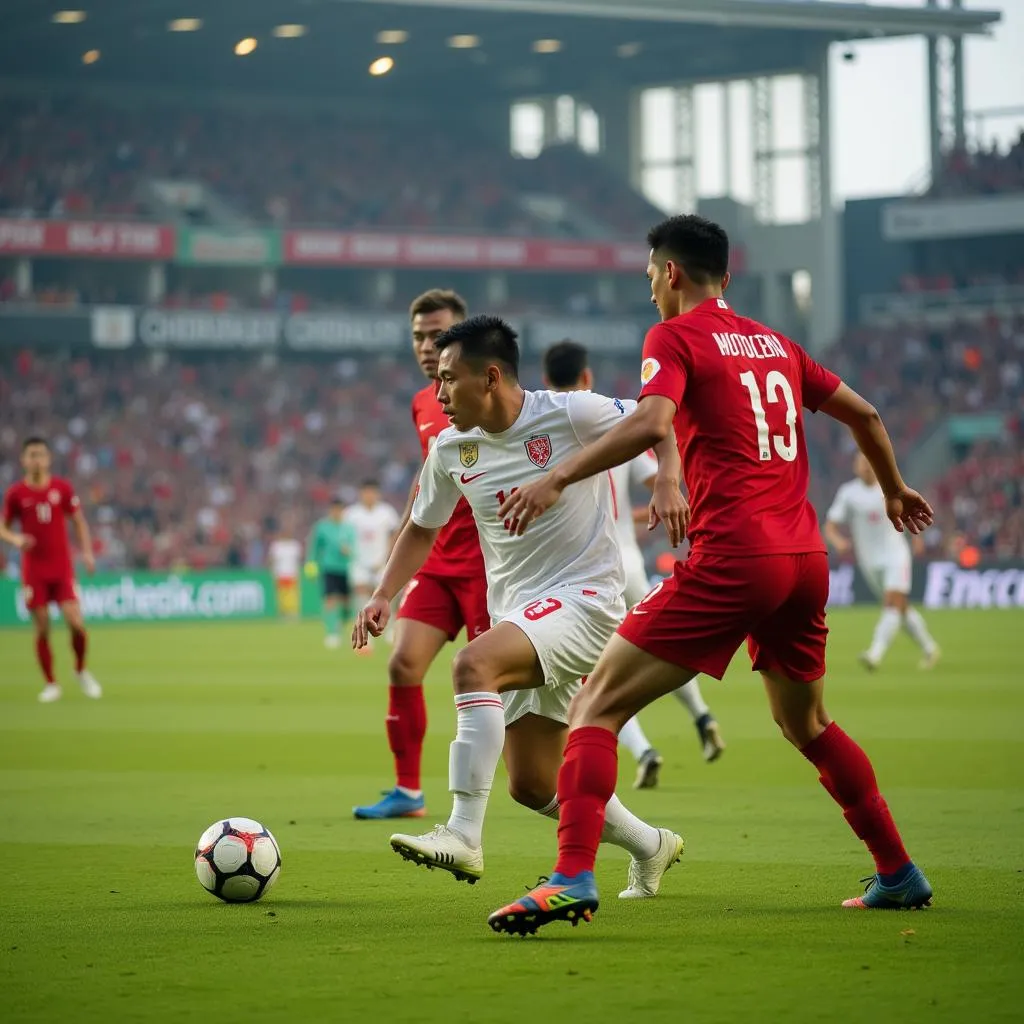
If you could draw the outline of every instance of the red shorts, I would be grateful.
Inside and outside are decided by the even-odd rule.
[[[617,632],[631,643],[657,658],[721,679],[737,649],[747,640],[754,671],[776,670],[797,681],[810,682],[824,676],[827,629],[824,615],[829,589],[828,561],[824,552],[739,558],[699,554],[677,564],[672,576],[663,580],[627,616]]]
[[[398,608],[397,617],[421,622],[444,631],[450,640],[454,640],[464,625],[470,641],[490,628],[490,618],[487,607],[485,578],[457,578],[421,573],[412,578],[404,591]]]
[[[39,579],[35,577],[23,580],[23,592],[26,608],[30,610],[47,607],[51,602],[60,605],[65,603],[79,600],[78,590],[74,577],[69,575],[61,578]]]

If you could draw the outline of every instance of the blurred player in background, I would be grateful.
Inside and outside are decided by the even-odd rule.
[[[572,727],[559,777],[560,822],[558,863],[546,882],[489,917],[493,929],[522,934],[557,919],[588,919],[600,902],[593,873],[605,805],[617,777],[617,732],[630,716],[701,671],[721,679],[738,648],[747,640],[753,669],[761,674],[772,715],[784,735],[816,769],[821,783],[874,859],[876,872],[864,894],[844,902],[843,906],[876,909],[928,906],[932,887],[908,855],[865,752],[829,716],[823,704],[829,564],[816,513],[807,496],[809,472],[801,407],[823,411],[846,426],[873,466],[885,493],[886,514],[895,530],[915,533],[932,524],[931,506],[902,480],[888,435],[876,410],[790,340],[733,311],[722,296],[729,284],[727,235],[718,225],[697,216],[677,216],[651,230],[648,275],[662,322],[650,329],[644,343],[639,408],[608,433],[506,498],[499,511],[527,534],[560,508],[574,483],[630,460],[655,443],[660,467],[652,505],[674,545],[689,536],[690,555],[626,617],[572,706]],[[664,440],[674,438],[693,511],[672,487]]]
[[[525,392],[518,381],[519,353],[515,332],[500,319],[482,316],[459,323],[437,339],[439,396],[453,428],[442,431],[424,463],[412,512],[396,542],[377,592],[358,616],[352,642],[357,647],[386,627],[391,600],[427,559],[438,535],[463,499],[472,506],[487,570],[488,602],[494,624],[457,653],[452,664],[458,732],[450,750],[449,778],[454,800],[449,822],[419,836],[395,834],[390,844],[403,858],[449,872],[472,883],[483,875],[482,829],[493,777],[503,751],[511,795],[518,802],[550,818],[557,807],[556,780],[566,736],[568,705],[624,614],[624,575],[612,518],[610,488],[606,475],[567,491],[561,506],[534,532],[522,539],[497,514],[506,494],[541,474],[545,466],[601,436],[630,411],[624,402],[587,392],[560,395],[547,391]],[[647,826],[609,793],[602,838],[632,854],[625,899],[655,896],[664,873],[682,854],[683,840],[671,831]]]
[[[350,572],[350,580],[358,602],[365,603],[377,584],[400,521],[396,510],[381,498],[379,483],[371,478],[360,485],[359,501],[344,512],[344,520],[355,529],[356,539],[355,552]]]
[[[347,622],[350,617],[350,587],[349,574],[351,560],[356,547],[356,530],[352,523],[344,520],[344,504],[339,496],[331,500],[327,515],[317,521],[311,529],[306,548],[307,576],[319,575],[322,589],[322,615],[325,631],[325,647],[336,648],[340,646],[339,623],[341,619]]]
[[[641,602],[650,589],[643,556],[636,538],[637,522],[648,522],[648,511],[645,507],[636,517],[630,501],[630,484],[639,484],[651,490],[657,475],[657,461],[652,453],[647,452],[609,471],[613,513],[625,572],[625,600],[627,609]],[[588,364],[588,351],[583,345],[567,339],[549,348],[543,356],[544,384],[553,390],[563,392],[593,390],[594,378]],[[716,760],[725,748],[718,725],[702,696],[697,678],[673,691],[673,695],[689,710],[697,730],[704,758],[709,762]],[[637,717],[632,717],[619,732],[619,740],[633,755],[638,765],[634,788],[656,788],[663,759],[647,738]]]
[[[825,538],[839,554],[845,554],[852,549],[862,574],[872,590],[882,601],[882,612],[875,629],[869,649],[860,655],[860,662],[871,671],[877,669],[901,625],[922,650],[921,668],[930,669],[938,662],[940,651],[921,615],[909,602],[912,577],[912,547],[906,536],[893,530],[887,515],[885,496],[867,458],[858,451],[854,461],[855,478],[841,485],[827,514],[824,529]],[[848,539],[839,527],[847,527],[852,540]],[[914,537],[915,546],[922,544],[918,537]]]
[[[487,588],[476,524],[468,503],[460,500],[449,522],[439,531],[429,557],[403,590],[394,627],[393,649],[388,664],[389,694],[386,723],[388,740],[395,764],[395,786],[374,804],[354,808],[355,817],[367,819],[417,817],[426,813],[421,784],[422,748],[428,720],[422,685],[428,669],[445,644],[454,640],[464,626],[469,641],[488,629]],[[428,382],[413,398],[411,412],[425,460],[439,433],[450,425],[438,396],[436,339],[445,331],[467,317],[467,303],[453,290],[435,289],[419,295],[409,306],[413,353]],[[408,522],[419,480],[413,481],[401,526]]]
[[[24,440],[21,458],[25,478],[9,487],[4,499],[0,538],[19,549],[21,556],[25,603],[34,623],[36,655],[46,683],[39,695],[40,702],[53,702],[61,697],[62,689],[55,679],[50,638],[49,604],[56,602],[69,629],[79,683],[84,694],[94,699],[102,696],[101,687],[86,667],[87,634],[79,601],[67,531],[68,518],[74,524],[83,561],[88,572],[94,572],[95,562],[90,532],[78,497],[69,481],[51,475],[51,454],[48,443],[35,435]],[[15,520],[20,524],[17,532],[12,528]]]
[[[302,545],[294,536],[294,517],[288,516],[280,526],[268,547],[268,562],[275,584],[279,615],[290,620],[298,620],[300,607],[299,579],[302,562]]]

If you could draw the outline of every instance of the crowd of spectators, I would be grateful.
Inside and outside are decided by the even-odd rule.
[[[943,164],[935,173],[929,195],[935,198],[947,198],[1024,191],[1024,129],[1016,140],[1007,150],[1002,150],[996,142],[971,150],[964,148],[955,149],[947,155]]]
[[[538,220],[519,199],[523,192],[543,190],[571,200],[610,236],[627,232],[629,236],[658,213],[597,160],[572,146],[559,146],[536,161],[517,159],[497,145],[477,137],[463,125],[365,122],[340,114],[185,108],[178,106],[115,106],[83,98],[50,99],[0,96],[0,215],[39,216],[147,216],[146,180],[194,181],[210,187],[220,200],[259,223],[513,235],[574,234],[572,219]]]

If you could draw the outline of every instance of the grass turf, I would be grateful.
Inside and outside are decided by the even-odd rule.
[[[908,845],[936,888],[935,908],[921,913],[858,913],[839,909],[871,865],[807,764],[778,737],[742,654],[725,682],[703,684],[730,746],[718,765],[703,764],[688,715],[670,699],[644,715],[645,727],[667,758],[660,790],[631,793],[632,761],[623,755],[620,793],[638,814],[683,833],[688,850],[654,901],[620,903],[627,861],[619,851],[603,847],[599,868],[603,905],[590,926],[553,925],[533,940],[492,935],[484,918],[552,866],[555,825],[512,804],[497,780],[485,834],[488,873],[474,888],[401,861],[387,847],[393,823],[352,821],[350,806],[371,800],[391,778],[383,733],[385,647],[368,659],[323,649],[315,624],[96,628],[91,665],[106,689],[102,702],[86,701],[71,682],[63,633],[55,635],[66,698],[55,705],[38,705],[29,634],[0,632],[0,848],[6,876],[0,892],[0,1014],[4,1021],[253,1020],[521,1021],[528,1018],[600,1021],[910,1021],[1020,1020],[1024,989],[1024,758],[1017,612],[951,612],[930,616],[946,657],[932,674],[915,671],[916,651],[900,637],[881,672],[866,676],[854,661],[873,624],[874,611],[833,614],[829,710],[868,749]],[[273,829],[283,848],[283,878],[263,903],[225,906],[202,891],[192,872],[193,843],[212,820],[235,814],[256,817]],[[425,757],[428,825],[447,816],[446,765],[454,718],[443,659],[429,681],[431,724]]]

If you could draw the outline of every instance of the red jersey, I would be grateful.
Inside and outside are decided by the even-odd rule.
[[[419,572],[445,577],[483,577],[485,572],[476,525],[471,509],[464,497],[458,503],[449,522],[440,530],[430,554]],[[450,426],[442,405],[437,398],[437,383],[430,383],[414,396],[411,406],[412,418],[418,432],[424,459],[439,433]]]
[[[801,407],[815,411],[836,391],[841,379],[811,359],[799,345],[756,322],[736,314],[723,299],[712,298],[686,314],[658,324],[649,331],[644,342],[640,397],[657,394],[671,399],[677,406],[674,427],[691,507],[689,535],[692,552],[737,556],[825,552],[814,508],[807,498],[809,471]]]
[[[70,481],[52,476],[46,486],[34,487],[23,480],[12,485],[5,494],[3,509],[3,521],[9,528],[18,519],[20,532],[33,538],[35,543],[22,553],[22,576],[24,581],[64,579],[73,575],[71,554],[67,529],[67,519],[79,509],[80,502]]]

